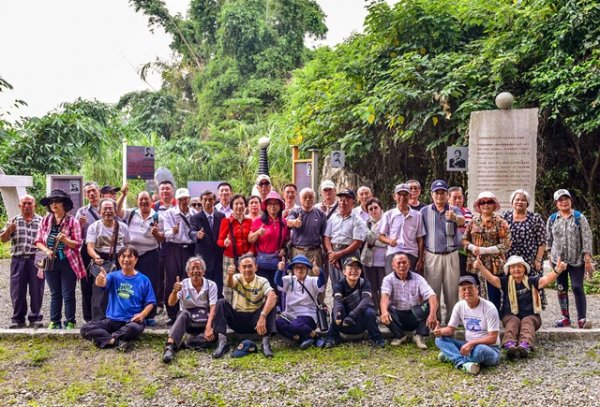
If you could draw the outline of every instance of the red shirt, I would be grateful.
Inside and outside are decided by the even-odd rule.
[[[233,215],[228,218],[224,218],[221,222],[221,224],[217,241],[217,245],[225,249],[224,251],[224,255],[231,258],[235,257],[233,249],[233,242],[235,239],[237,255],[238,257],[249,252],[255,252],[252,244],[248,242],[248,237],[253,221],[245,217],[242,222],[238,221]],[[225,247],[224,241],[228,236],[231,243],[229,247]],[[231,237],[230,230],[230,223],[232,227],[234,238]]]
[[[251,232],[258,230],[262,226],[265,230],[265,234],[257,239],[255,244],[258,251],[265,253],[275,253],[284,246],[289,237],[289,230],[287,227],[287,223],[286,219],[282,219],[282,222],[276,221],[271,221],[268,225],[263,223],[261,218],[259,217],[252,222]],[[281,239],[279,239],[280,227],[282,228],[281,235]]]

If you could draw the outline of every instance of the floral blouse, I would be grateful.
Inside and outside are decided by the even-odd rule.
[[[539,214],[527,210],[526,218],[522,221],[514,221],[513,216],[513,210],[502,212],[502,217],[506,220],[509,226],[511,234],[511,244],[510,248],[506,253],[507,258],[513,255],[517,255],[522,256],[525,261],[531,266],[531,270],[535,271],[534,262],[538,248],[545,245],[546,236],[545,231],[545,222]]]
[[[491,247],[495,246],[499,250],[499,254],[487,254],[479,256],[483,265],[495,275],[499,275],[504,273],[503,268],[506,258],[506,253],[511,247],[511,232],[508,223],[498,215],[494,214],[492,218],[488,221],[483,221],[481,215],[477,214],[467,226],[462,242],[465,249],[470,243],[480,247]],[[468,251],[467,271],[473,273],[473,263],[476,259],[472,252]]]

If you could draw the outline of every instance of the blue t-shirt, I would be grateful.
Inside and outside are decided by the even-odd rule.
[[[140,313],[147,304],[156,304],[156,299],[150,281],[146,276],[139,272],[132,276],[125,276],[121,270],[106,274],[107,284],[104,290],[108,290],[108,304],[106,314],[107,318],[118,321],[129,322],[135,314]]]

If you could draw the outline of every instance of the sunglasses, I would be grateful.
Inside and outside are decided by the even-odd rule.
[[[55,199],[50,199],[49,204],[58,204],[63,202],[63,199],[57,198],[53,198]]]
[[[194,208],[199,207],[201,207],[201,204],[199,203],[191,203],[190,206]]]
[[[491,200],[484,200],[479,202],[479,205],[494,205],[495,203],[495,201]]]
[[[261,182],[257,185],[262,186],[268,186],[271,184],[268,182]]]

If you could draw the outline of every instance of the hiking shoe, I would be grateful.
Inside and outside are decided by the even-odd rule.
[[[226,343],[222,343],[224,344],[219,344],[219,345],[215,351],[213,352],[212,357],[214,359],[218,359],[223,357],[230,350],[230,346]]]
[[[73,322],[67,322],[66,327],[65,325],[65,329],[70,330],[72,330],[76,328],[76,324]]]
[[[461,367],[462,370],[468,373],[473,375],[477,375],[480,371],[480,366],[478,363],[470,362],[465,362]]]
[[[26,326],[25,322],[16,322],[9,325],[8,329],[19,329],[26,328]]]
[[[371,341],[371,342],[374,347],[381,348],[385,348],[385,341],[383,338],[380,338],[376,339]]]
[[[444,354],[443,352],[439,352],[438,355],[438,361],[442,363],[451,363],[451,359]]]
[[[272,350],[270,341],[263,341],[263,344],[262,351],[265,357],[269,358],[273,358],[273,352]]]
[[[31,321],[29,327],[30,325],[30,328],[38,329],[39,328],[43,328],[43,323],[40,321]]]
[[[555,327],[560,328],[566,327],[570,327],[571,326],[571,322],[570,319],[566,318],[565,318],[555,321]]]
[[[310,338],[305,340],[300,344],[300,349],[305,350],[309,348],[315,344],[315,343],[314,339]]]
[[[48,325],[48,329],[61,329],[62,327],[61,322],[57,322],[51,321]]]
[[[578,325],[579,329],[591,329],[592,327],[592,322],[586,319],[581,319],[578,321]]]
[[[395,347],[400,346],[408,342],[408,336],[406,335],[401,338],[394,338],[390,343],[390,345]]]
[[[423,336],[419,335],[420,334],[415,334],[412,339],[412,340],[416,345],[418,349],[425,350],[427,349],[427,346],[424,340]]]
[[[167,344],[164,349],[164,351],[162,357],[162,362],[166,364],[170,363],[173,360],[174,356],[174,344]]]
[[[530,352],[531,352],[531,348],[528,342],[523,341],[521,342],[520,342],[517,348],[517,350],[521,358],[527,358]]]
[[[124,353],[128,353],[129,352],[133,349],[134,345],[135,344],[131,341],[122,340],[118,340],[116,347],[116,349]]]
[[[503,347],[506,351],[509,358],[515,358],[519,356],[520,354],[519,350],[517,349],[516,342],[512,341],[507,341],[503,346]]]

